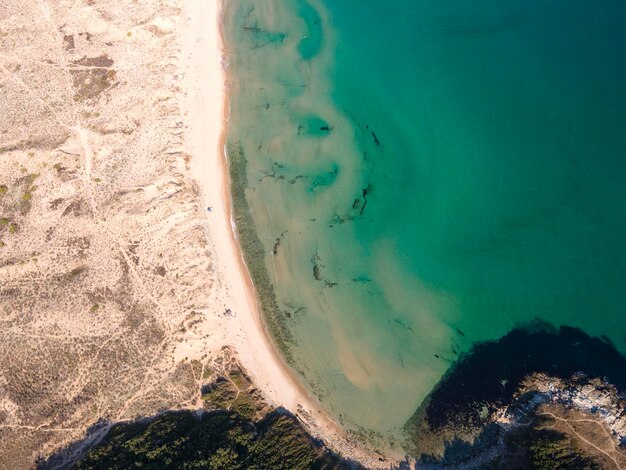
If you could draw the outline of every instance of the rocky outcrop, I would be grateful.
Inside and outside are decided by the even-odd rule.
[[[515,403],[503,408],[494,414],[493,420],[505,429],[528,422],[540,405],[550,404],[563,406],[567,408],[588,414],[595,418],[599,418],[607,426],[619,445],[626,445],[626,397],[617,390],[615,386],[599,378],[589,378],[582,374],[577,374],[568,379],[563,379],[543,374],[532,374],[523,383]]]
[[[569,442],[577,442],[578,446],[570,457],[584,462],[588,456],[610,466],[626,458],[622,448],[626,441],[626,400],[622,392],[626,389],[626,358],[606,339],[591,336],[579,329],[563,326],[556,328],[544,322],[536,321],[530,324],[519,326],[497,340],[477,343],[454,364],[405,426],[407,437],[407,448],[424,468],[474,468],[480,462],[503,459],[510,454],[531,456],[533,449],[538,449],[539,460],[545,462],[552,448],[567,448]]]

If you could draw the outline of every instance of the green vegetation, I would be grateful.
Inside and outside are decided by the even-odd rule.
[[[90,313],[96,313],[100,308],[101,307],[97,304],[93,304],[90,309]]]
[[[202,399],[209,405],[215,408],[228,409],[235,400],[237,396],[237,389],[231,382],[223,378],[219,378],[216,382],[209,387],[203,392]]]
[[[0,185],[0,197],[5,195],[8,191],[8,187],[5,185]]]
[[[251,382],[240,369],[236,368],[230,371],[228,375],[237,388],[241,390],[249,388],[252,384]]]
[[[199,417],[190,412],[166,413],[148,422],[115,425],[100,444],[94,448],[76,465],[78,469],[174,469],[265,470],[332,469],[349,468],[347,464],[320,447],[302,430],[293,416],[274,412],[255,424],[232,412],[219,411],[205,414]]]
[[[15,223],[11,223],[9,226],[9,233],[13,234],[17,232],[18,228],[18,225]]]
[[[526,448],[530,467],[537,470],[555,470],[559,469],[576,470],[593,470],[602,468],[599,464],[589,457],[585,455],[573,445],[569,438],[563,434],[558,432],[543,429],[539,430],[534,429],[529,432],[524,441],[524,447]]]
[[[228,371],[226,376],[222,375],[202,389],[202,398],[208,409],[220,409],[234,411],[247,419],[252,420],[258,417],[262,416],[267,407],[264,401],[255,396],[255,390],[252,383],[238,366],[234,366]]]
[[[250,214],[250,210],[245,191],[248,186],[247,171],[247,163],[241,143],[228,144],[229,173],[230,171],[233,199],[233,207],[240,244],[243,251],[245,260],[258,293],[264,320],[272,334],[272,338],[288,363],[294,364],[290,346],[296,344],[292,334],[286,322],[286,317],[277,302],[275,292],[265,265],[265,249],[259,238]]]
[[[0,228],[8,225],[9,223],[9,219],[5,217],[1,217],[3,218],[0,218]]]
[[[231,409],[239,414],[243,417],[250,420],[254,418],[257,412],[257,404],[249,394],[245,393],[246,394],[240,394],[237,398],[232,404]]]

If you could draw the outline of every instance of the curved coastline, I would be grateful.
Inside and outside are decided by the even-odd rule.
[[[224,44],[222,22],[224,1],[213,4],[186,3],[187,17],[191,19],[192,27],[186,33],[186,50],[190,51],[199,45],[203,48],[202,56],[213,56],[215,60],[194,63],[194,68],[185,79],[194,88],[195,96],[188,96],[189,138],[193,177],[199,182],[207,207],[211,207],[210,230],[223,278],[227,285],[239,328],[226,334],[237,351],[240,360],[250,374],[254,382],[274,406],[281,406],[294,413],[314,436],[321,439],[334,450],[372,468],[387,468],[391,462],[367,449],[351,438],[332,420],[319,403],[305,388],[280,353],[269,332],[261,311],[259,298],[238,237],[235,211],[231,181],[229,156],[226,149],[226,139],[228,127],[230,95],[228,71],[224,61],[228,54]],[[214,20],[215,27],[207,27],[206,19]]]
[[[541,6],[528,7],[528,21],[513,29],[495,3],[490,13],[470,6],[458,12],[446,7],[414,8],[405,1],[406,12],[425,15],[416,28],[413,14],[394,22],[357,7],[358,2],[270,1],[241,0],[227,4],[224,28],[230,45],[234,76],[229,157],[236,159],[240,140],[247,160],[248,203],[264,250],[265,262],[281,311],[275,317],[285,320],[299,343],[292,349],[298,374],[304,369],[305,383],[342,426],[359,425],[382,433],[393,432],[410,415],[462,351],[468,350],[473,342],[499,337],[530,315],[545,315],[557,324],[570,322],[599,335],[605,322],[595,322],[579,307],[569,316],[572,299],[580,298],[593,308],[596,292],[610,292],[617,263],[599,263],[606,268],[608,285],[573,293],[574,283],[562,283],[570,272],[577,282],[586,275],[558,241],[567,241],[587,267],[597,266],[587,254],[602,237],[584,240],[586,209],[568,197],[585,176],[573,170],[560,177],[568,166],[555,151],[546,166],[532,164],[520,142],[536,143],[539,135],[550,149],[556,141],[569,141],[572,133],[559,124],[570,119],[584,127],[595,110],[569,116],[554,114],[555,128],[513,127],[506,116],[532,116],[504,79],[489,92],[490,67],[479,68],[463,51],[500,58],[513,77],[519,66],[511,53],[525,37],[548,64],[552,55],[541,55],[544,25]],[[318,3],[320,7],[322,47],[311,60],[296,48],[310,30],[299,6]],[[546,69],[530,67],[534,72],[523,80],[530,87],[522,96],[540,108],[554,86]],[[484,24],[494,22],[511,37],[494,51],[483,43]],[[447,29],[452,19],[481,34],[463,41]],[[554,50],[554,57],[574,72],[580,68],[567,60],[571,45]],[[397,5],[379,8],[382,15],[405,10]],[[605,318],[619,328],[616,316],[607,312]],[[474,100],[483,90],[491,101]],[[508,152],[515,156],[510,163],[500,157]],[[566,83],[566,74],[558,73],[555,80]],[[262,295],[264,286],[255,279],[256,290]],[[498,105],[500,93],[510,106]],[[390,41],[397,45],[397,53],[388,50]],[[365,191],[369,202],[362,218]],[[246,260],[253,277],[256,267]],[[499,120],[489,120],[496,108]],[[486,223],[473,224],[474,215]],[[272,244],[281,243],[272,255]]]
[[[214,72],[200,70],[196,78],[203,99],[192,104],[189,111],[197,117],[191,120],[201,125],[192,127],[193,154],[192,165],[196,165],[195,176],[202,184],[207,204],[213,208],[209,221],[221,272],[230,292],[231,303],[239,329],[230,333],[228,340],[237,350],[241,361],[270,402],[277,406],[283,406],[298,416],[313,435],[320,438],[336,451],[359,460],[370,468],[387,468],[391,462],[379,460],[382,454],[368,449],[332,419],[317,399],[307,388],[297,373],[298,361],[284,355],[290,340],[277,336],[272,319],[283,313],[276,309],[268,313],[267,306],[272,307],[273,286],[269,280],[270,275],[263,261],[266,250],[257,233],[245,193],[247,186],[244,155],[235,138],[228,143],[228,128],[234,124],[230,120],[231,91],[236,85],[236,79],[226,65],[218,66]],[[206,53],[228,58],[228,51],[224,45],[224,21],[217,20],[216,46]],[[219,117],[212,130],[204,113],[215,108],[212,98],[220,102]],[[214,17],[222,19],[224,2],[212,14],[192,13],[191,17]],[[207,82],[211,73],[219,75],[220,84]],[[219,96],[208,96],[207,90],[220,90]],[[402,459],[394,454],[392,460]]]

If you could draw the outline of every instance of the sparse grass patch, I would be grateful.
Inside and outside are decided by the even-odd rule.
[[[4,196],[8,191],[8,187],[5,185],[0,185],[0,197]]]
[[[93,304],[90,309],[90,313],[95,313],[99,311],[100,307],[98,304]]]
[[[18,228],[18,225],[15,223],[11,223],[9,226],[9,233],[13,234],[17,232]]]
[[[240,390],[244,390],[250,387],[251,383],[240,369],[235,369],[229,373],[229,377],[232,381]]]
[[[77,277],[88,269],[86,266],[82,265],[78,267],[73,269],[68,273],[66,275],[67,280],[72,281],[76,279]]]
[[[115,62],[106,55],[100,55],[102,56],[89,58],[85,57],[77,61],[72,64],[88,67],[88,70],[80,69],[71,71],[73,82],[76,92],[74,99],[76,101],[82,101],[95,98],[112,85],[116,80],[116,72],[111,67]]]
[[[5,217],[1,217],[3,218],[0,218],[0,227],[4,227],[8,225],[9,223],[9,219]]]

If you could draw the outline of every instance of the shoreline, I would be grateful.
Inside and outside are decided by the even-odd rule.
[[[187,93],[192,86],[196,100],[188,92],[185,109],[188,152],[191,156],[191,176],[199,183],[201,195],[206,207],[213,208],[208,214],[209,238],[213,243],[220,275],[229,295],[231,309],[236,317],[229,325],[227,344],[234,347],[237,356],[269,403],[277,407],[284,407],[298,417],[312,435],[323,440],[328,447],[346,457],[355,459],[370,468],[388,468],[390,461],[380,461],[380,455],[372,453],[346,435],[345,431],[330,418],[315,398],[311,396],[280,354],[270,336],[262,316],[259,300],[239,243],[235,225],[226,143],[229,115],[228,75],[223,63],[226,54],[222,31],[223,0],[208,3],[192,2],[184,4],[185,15],[189,20],[189,27],[185,30],[183,52],[190,62],[185,78]],[[206,18],[213,22],[213,27],[207,27]],[[201,60],[209,56],[212,60]]]

